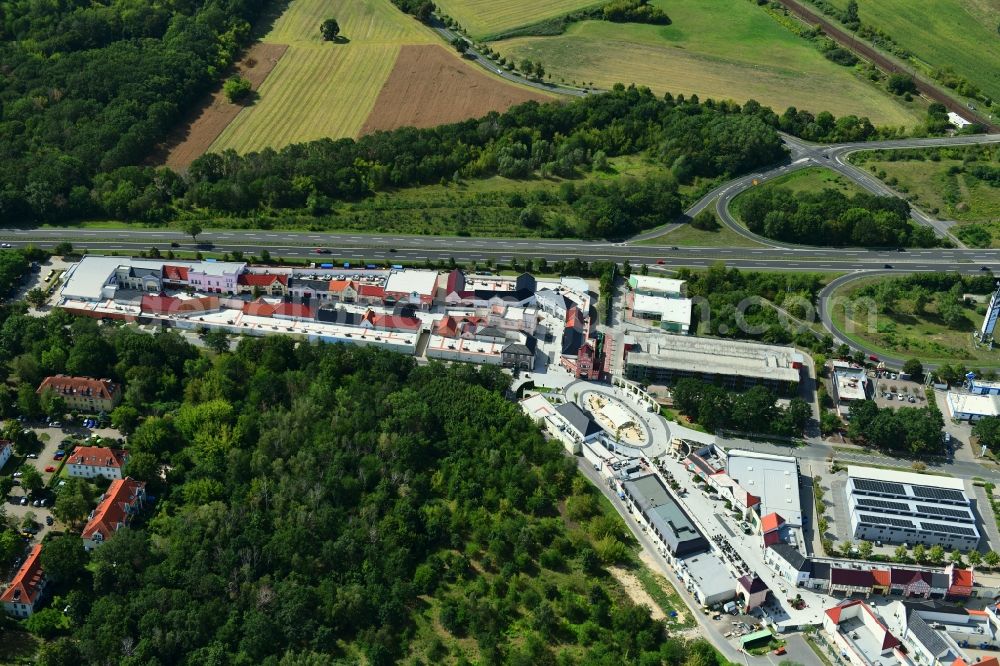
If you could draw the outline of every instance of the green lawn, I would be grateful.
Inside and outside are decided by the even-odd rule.
[[[966,78],[995,100],[1000,100],[1000,40],[996,30],[1000,22],[1000,4],[994,0],[857,0],[861,22],[880,28],[897,43],[912,53],[915,59],[928,73],[936,68],[951,66],[955,72]],[[846,8],[847,0],[832,0],[835,5]]]
[[[638,244],[668,247],[672,246],[685,247],[763,247],[765,246],[746,238],[723,226],[718,231],[703,231],[693,227],[688,224],[684,224],[676,229],[656,238],[639,242]]]
[[[903,298],[896,306],[893,313],[880,308],[872,323],[866,313],[854,312],[848,321],[844,307],[834,307],[831,315],[836,326],[849,337],[874,349],[876,354],[907,358],[915,357],[925,362],[940,363],[951,363],[960,362],[980,367],[991,367],[1000,366],[1000,347],[990,351],[984,347],[978,347],[973,343],[972,334],[982,324],[982,315],[977,313],[975,308],[966,307],[964,311],[966,322],[959,328],[949,328],[937,316],[933,302],[923,315],[912,314],[912,304]],[[836,292],[835,297],[853,299],[863,287],[884,278],[854,281]],[[849,322],[854,330],[847,330]]]
[[[869,117],[876,125],[913,126],[924,114],[922,102],[906,103],[864,80],[853,69],[836,65],[824,58],[813,44],[793,33],[753,3],[737,0],[706,0],[672,3],[665,0],[652,0],[669,14],[674,24],[663,26],[586,21],[571,25],[565,34],[552,37],[526,37],[495,42],[494,49],[518,62],[525,58],[542,62],[554,81],[589,83],[606,88],[618,82],[647,85],[655,91],[741,101],[755,99],[780,111],[791,105],[816,112],[827,110],[837,115],[852,114]]]
[[[978,246],[1000,247],[1000,187],[995,187],[972,176],[969,170],[978,164],[1000,169],[1000,148],[972,149],[949,149],[945,151],[922,151],[916,154],[936,155],[937,161],[918,159],[886,159],[890,157],[904,157],[914,154],[907,152],[895,156],[888,152],[862,152],[851,156],[852,162],[872,172],[890,184],[926,211],[944,219],[951,219],[964,223],[975,223],[987,231],[986,243],[966,242]]]
[[[436,0],[436,4],[441,11],[455,20],[474,38],[481,39],[545,20],[564,15],[576,10],[603,4],[600,0],[552,0],[542,3],[532,0]]]
[[[834,171],[823,167],[812,167],[801,169],[767,182],[763,187],[782,187],[795,193],[802,192],[817,192],[827,189],[836,189],[848,195],[852,195],[864,191],[853,182]]]

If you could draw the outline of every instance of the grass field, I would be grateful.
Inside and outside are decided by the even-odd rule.
[[[256,104],[240,113],[212,145],[211,150],[215,152],[230,148],[242,153],[327,137],[351,137],[357,134],[373,109],[378,94],[393,68],[400,47],[389,43],[332,48],[291,46],[259,91],[260,97]]]
[[[436,37],[430,30],[401,12],[387,0],[293,0],[261,41],[290,46],[258,91],[259,99],[241,112],[210,147],[214,153],[228,148],[243,153],[270,147],[279,148],[290,143],[329,137],[335,138],[356,136],[363,126],[394,66],[401,44],[436,44]],[[335,44],[322,41],[319,24],[331,15],[338,20],[344,42]]]
[[[920,121],[924,113],[922,105],[894,99],[871,83],[861,80],[854,70],[833,64],[807,41],[788,30],[753,3],[736,0],[706,0],[672,3],[662,0],[652,0],[667,11],[674,23],[670,27],[590,21],[572,24],[565,34],[552,37],[525,37],[497,42],[492,46],[502,54],[519,61],[525,58],[542,62],[553,81],[588,83],[607,88],[617,82],[647,85],[655,91],[741,101],[753,98],[780,111],[791,105],[816,112],[827,110],[837,115],[852,114],[869,117],[876,125],[911,126]]]
[[[375,42],[396,44],[435,43],[436,38],[430,30],[399,10],[387,0],[291,0],[288,8],[274,24],[269,33],[262,40],[266,42],[302,45],[309,43],[324,45],[319,29],[321,22],[330,17],[336,18],[341,28],[341,37],[350,41],[345,45]],[[332,48],[337,45],[325,44]]]
[[[805,169],[801,169],[768,182],[763,186],[770,187],[781,187],[796,193],[801,192],[817,192],[827,189],[835,189],[847,195],[852,195],[864,191],[855,184],[834,171],[821,167],[811,167]]]
[[[602,4],[593,0],[550,0],[544,3],[540,3],[534,0],[437,0],[436,5],[446,14],[457,21],[471,36],[480,39],[544,20],[566,14],[576,10]]]
[[[687,224],[685,224],[664,235],[654,239],[638,242],[642,245],[690,247],[764,247],[764,246],[742,236],[723,226],[717,231],[705,231],[697,229]]]
[[[930,70],[939,67],[950,66],[995,100],[1000,100],[1000,41],[996,29],[1000,21],[1000,4],[993,0],[858,0],[860,18],[862,22],[882,29],[895,41],[910,52]],[[833,0],[833,4],[842,8],[847,6],[847,0]]]
[[[891,161],[866,153],[853,156],[851,161],[867,169],[874,167],[879,176],[884,171],[884,179],[896,179],[895,187],[910,196],[925,209],[939,208],[939,216],[966,222],[1000,222],[1000,188],[991,186],[964,172],[949,174],[949,170],[967,168],[976,164],[984,164],[1000,169],[1000,150],[994,152],[993,159],[968,162],[958,157],[952,158],[942,157],[939,161],[921,160],[903,160]]]
[[[880,354],[905,358],[916,357],[925,362],[951,363],[962,362],[979,366],[1000,366],[1000,349],[991,350],[973,345],[971,333],[977,329],[982,322],[982,316],[969,306],[964,309],[966,322],[957,329],[947,327],[938,317],[933,303],[927,307],[925,314],[917,315],[913,313],[912,303],[902,298],[891,313],[880,310],[876,316],[874,328],[870,328],[867,313],[853,312],[850,321],[854,331],[847,330],[848,321],[844,307],[834,307],[832,314],[833,322],[851,338],[864,343]],[[835,296],[852,299],[860,289],[878,279],[855,281],[836,292]]]

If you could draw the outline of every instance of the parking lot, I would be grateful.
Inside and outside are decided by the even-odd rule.
[[[83,440],[95,434],[102,438],[101,445],[116,446],[120,433],[111,428],[95,429],[84,428],[81,421],[73,425],[64,421],[60,427],[51,427],[42,422],[37,424],[26,423],[22,426],[33,431],[39,439],[40,448],[22,460],[16,457],[5,467],[5,471],[15,474],[24,470],[25,466],[35,467],[48,487],[61,462],[53,459],[57,450],[64,447],[63,441],[73,437],[78,438],[77,445],[83,444]],[[64,528],[51,513],[51,507],[55,499],[54,495],[55,485],[28,501],[26,490],[19,484],[19,474],[16,478],[18,484],[13,487],[5,505],[7,515],[20,523],[29,513],[33,514],[38,531],[35,538],[39,540],[50,530]],[[53,521],[53,525],[48,525],[46,520],[51,517]]]
[[[875,380],[875,402],[881,408],[887,408],[897,409],[901,407],[925,407],[927,403],[925,387],[917,382],[906,380],[900,380],[895,373],[887,373]]]

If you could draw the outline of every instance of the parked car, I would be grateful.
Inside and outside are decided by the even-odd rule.
[[[38,458],[38,454],[36,453],[30,453],[26,455],[27,458],[32,459],[36,459]]]
[[[773,653],[775,655],[785,655],[787,651],[785,647],[783,646],[774,650]]]
[[[22,506],[26,506],[28,504],[28,500],[27,497],[22,497],[20,501],[20,505]]]
[[[869,355],[869,360],[877,362],[879,361],[879,358],[875,355]]]
[[[56,468],[55,467],[50,465],[51,466],[45,466],[44,471],[48,473],[52,473],[55,472]]]
[[[45,518],[46,525],[51,526],[54,524],[54,520],[52,516],[50,515]]]
[[[52,421],[49,425],[54,428],[61,428],[62,426],[61,422],[59,421]]]
[[[23,472],[19,471],[17,471],[13,473],[12,477],[15,478],[20,478],[22,475],[23,477]]]

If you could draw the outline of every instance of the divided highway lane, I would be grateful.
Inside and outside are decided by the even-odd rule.
[[[61,241],[69,241],[77,248],[97,252],[117,251],[129,255],[154,247],[165,253],[175,241],[179,250],[241,251],[247,254],[259,254],[264,247],[274,256],[323,260],[338,257],[354,260],[413,261],[449,259],[466,262],[503,261],[545,258],[550,261],[575,259],[603,260],[653,265],[662,260],[667,267],[703,267],[722,260],[729,266],[749,269],[842,272],[883,269],[887,263],[899,271],[946,271],[960,269],[966,272],[977,272],[983,265],[1000,273],[1000,250],[922,249],[905,252],[818,248],[726,248],[664,247],[590,241],[536,239],[531,240],[418,236],[369,236],[357,234],[263,231],[209,231],[199,236],[197,245],[179,231],[165,230],[138,230],[123,236],[122,230],[50,229],[28,230],[0,230],[0,240],[19,247],[32,243],[49,249]],[[332,255],[315,254],[314,248],[330,248]]]

